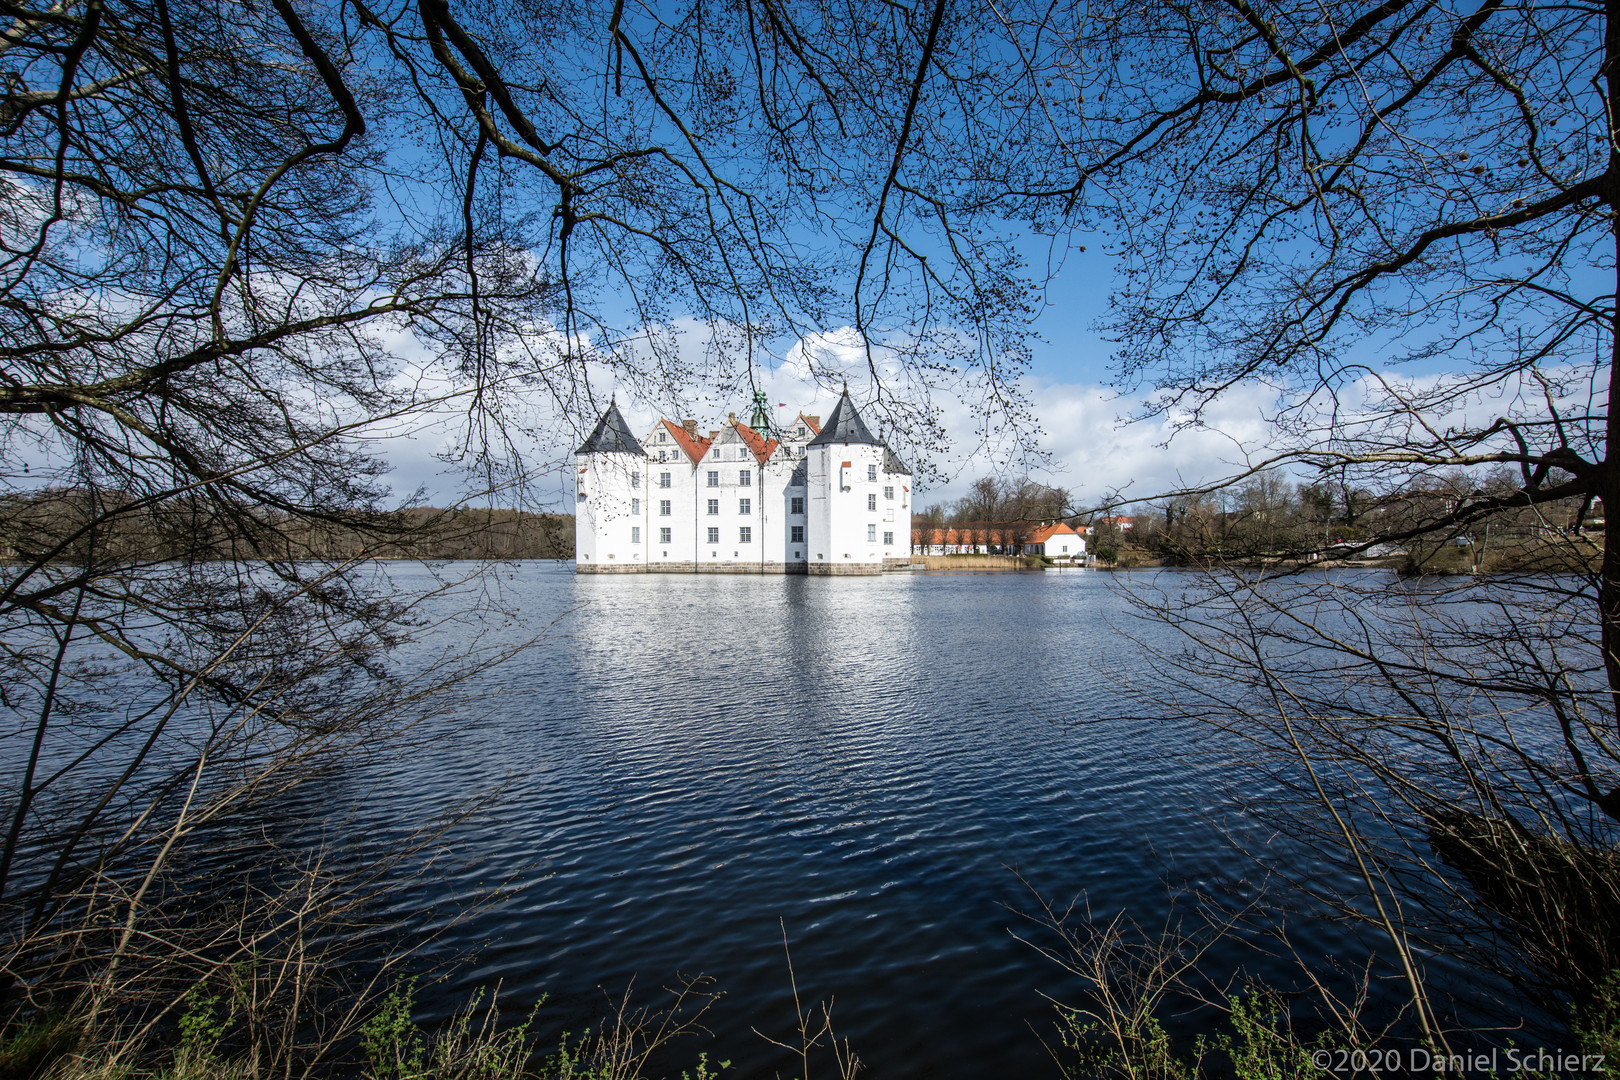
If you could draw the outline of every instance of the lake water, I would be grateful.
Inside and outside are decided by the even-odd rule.
[[[833,997],[836,1026],[876,1076],[1056,1075],[1040,1037],[1051,1038],[1051,996],[1073,998],[1075,980],[1013,935],[1035,890],[1063,903],[1083,894],[1097,917],[1124,911],[1151,928],[1165,916],[1169,883],[1232,883],[1253,869],[1221,836],[1241,826],[1222,795],[1235,776],[1197,768],[1186,754],[1205,733],[1174,725],[1107,721],[1119,702],[1108,670],[1131,672],[1137,650],[1111,626],[1125,616],[1110,575],[1080,570],[1039,574],[892,574],[874,578],[572,575],[570,565],[528,564],[499,570],[502,593],[531,623],[557,620],[547,642],[487,677],[476,717],[393,765],[328,782],[322,799],[352,801],[377,840],[408,829],[467,795],[502,788],[491,807],[453,832],[443,874],[422,885],[424,902],[473,900],[504,881],[511,891],[446,931],[436,951],[477,950],[452,980],[423,990],[423,1004],[441,1014],[478,985],[500,983],[509,1002],[550,994],[552,1023],[576,1030],[603,1012],[602,990],[654,989],[681,972],[710,974],[727,995],[709,1015],[711,1057],[732,1059],[736,1076],[768,1075],[794,1066],[754,1030],[788,1040],[794,1017],[781,931],[785,925],[801,994],[809,1001]],[[1343,930],[1306,924],[1306,946],[1322,953],[1359,953]],[[1215,966],[1266,965],[1237,944],[1214,955]]]

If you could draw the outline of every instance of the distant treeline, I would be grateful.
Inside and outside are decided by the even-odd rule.
[[[1540,557],[1555,540],[1561,546],[1605,525],[1603,504],[1564,498],[1526,506],[1518,492],[1518,475],[1504,467],[1480,475],[1454,469],[1385,491],[1332,483],[1297,483],[1279,471],[1259,473],[1241,484],[1205,494],[1176,498],[1139,507],[1132,518],[1099,518],[1092,529],[1090,549],[1106,562],[1138,563],[1146,559],[1172,564],[1229,561],[1384,556],[1413,572],[1452,568],[1466,562],[1473,570]],[[1589,541],[1575,545],[1581,553],[1597,550]]]
[[[49,490],[0,498],[0,560],[138,563],[235,558],[290,559],[400,558],[405,559],[560,559],[574,556],[574,517],[505,509],[419,507],[393,511],[363,511],[337,507],[319,514],[290,515],[271,507],[242,508],[197,497],[145,501],[115,491]]]

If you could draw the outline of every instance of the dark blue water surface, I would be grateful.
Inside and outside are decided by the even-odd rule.
[[[421,991],[429,1012],[451,1009],[475,986],[497,984],[513,1004],[549,994],[548,1016],[576,1031],[633,980],[649,1001],[679,973],[711,975],[727,996],[709,1013],[710,1051],[744,1077],[797,1068],[754,1030],[788,1040],[794,1019],[782,927],[805,1002],[833,997],[836,1026],[876,1076],[1052,1075],[1050,996],[1073,998],[1077,982],[1014,935],[1031,929],[1014,910],[1032,907],[1030,888],[1064,904],[1083,893],[1095,917],[1125,912],[1152,928],[1169,907],[1167,883],[1234,881],[1253,871],[1221,835],[1244,824],[1227,805],[1234,764],[1202,768],[1185,753],[1203,733],[1169,722],[1097,721],[1121,710],[1112,677],[1144,662],[1113,626],[1125,612],[1105,573],[891,574],[875,578],[573,575],[570,565],[528,564],[499,570],[501,595],[530,625],[556,621],[545,643],[483,677],[474,714],[396,763],[333,781],[322,798],[353,801],[377,841],[404,834],[466,797],[501,789],[494,803],[448,835],[441,875],[423,881],[423,903],[476,901],[504,882],[511,890],[449,928],[434,947],[440,955],[475,950],[453,978]],[[1305,931],[1319,952],[1355,951],[1326,924]],[[1215,963],[1255,963],[1235,945]],[[425,569],[393,568],[404,584]]]

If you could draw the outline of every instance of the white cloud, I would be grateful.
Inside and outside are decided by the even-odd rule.
[[[919,387],[939,409],[951,447],[931,463],[947,480],[920,494],[923,502],[949,501],[965,493],[972,480],[995,471],[1034,478],[1069,490],[1079,506],[1099,502],[1116,492],[1140,499],[1184,485],[1212,480],[1242,467],[1245,453],[1264,448],[1270,430],[1263,413],[1272,399],[1261,389],[1233,392],[1206,414],[1204,428],[1175,432],[1164,420],[1126,422],[1136,402],[1099,385],[1030,378],[1022,386],[1042,430],[1040,446],[1051,455],[1050,468],[1030,468],[1013,454],[1004,426],[992,422],[987,430],[978,403],[954,389]],[[591,395],[602,409],[613,396],[633,430],[646,433],[660,417],[697,419],[701,432],[717,429],[731,411],[747,423],[752,392],[741,366],[716,361],[702,325],[688,319],[675,325],[679,367],[704,373],[693,385],[649,401],[639,388],[602,366],[591,370]],[[797,341],[754,371],[754,384],[767,394],[773,419],[785,422],[801,412],[827,417],[846,376],[856,402],[869,409],[871,382],[865,352],[851,331],[832,331]],[[536,493],[545,501],[564,506],[572,451],[596,417],[565,417],[551,401],[530,400],[524,455],[544,466]],[[386,445],[396,491],[403,493],[422,483],[439,502],[456,492],[456,471],[436,458],[452,445],[457,419],[441,417]],[[879,357],[880,373],[899,387],[905,383],[888,358]],[[904,447],[908,440],[901,432],[895,443]]]

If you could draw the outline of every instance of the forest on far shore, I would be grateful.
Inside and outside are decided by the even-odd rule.
[[[336,511],[327,518],[290,520],[274,507],[256,508],[253,522],[242,522],[240,508],[218,506],[199,499],[144,501],[114,493],[55,489],[0,499],[0,558],[8,561],[83,560],[92,556],[124,563],[148,563],[190,559],[334,559],[383,558],[445,560],[476,559],[568,559],[574,555],[573,515],[530,512],[507,508],[411,508],[360,515],[351,510]]]

